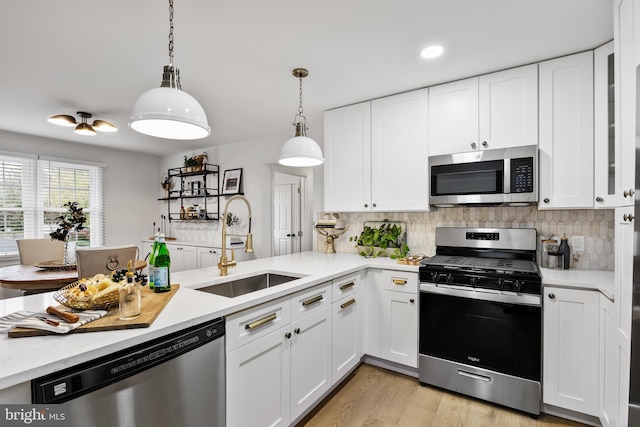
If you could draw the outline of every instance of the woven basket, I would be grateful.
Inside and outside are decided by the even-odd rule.
[[[69,291],[79,286],[80,282],[76,281],[58,290],[54,293],[53,298],[59,303],[67,307],[82,310],[86,310],[107,309],[111,307],[119,305],[119,292],[111,292],[93,301],[91,296],[84,297],[80,299],[71,297]]]

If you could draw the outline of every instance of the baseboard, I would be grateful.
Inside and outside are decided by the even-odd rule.
[[[399,373],[416,378],[418,378],[418,368],[415,368],[394,362],[389,361],[372,356],[364,355],[363,362],[368,364]]]
[[[542,408],[542,412],[551,415],[592,426],[597,427],[601,427],[602,425],[599,418],[585,414],[554,406],[543,403]]]

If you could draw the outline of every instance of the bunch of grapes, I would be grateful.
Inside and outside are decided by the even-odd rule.
[[[117,283],[125,279],[127,271],[126,267],[125,269],[116,270],[112,272],[111,279],[113,282]],[[134,275],[134,280],[144,286],[147,284],[147,276],[140,271],[135,270]]]

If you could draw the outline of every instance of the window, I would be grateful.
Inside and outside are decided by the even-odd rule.
[[[0,154],[0,255],[9,255],[17,253],[16,239],[48,237],[49,233],[55,229],[58,216],[66,210],[63,205],[69,201],[76,201],[87,217],[87,223],[85,229],[78,233],[79,246],[99,246],[103,244],[104,217],[103,208],[103,187],[102,167],[98,165],[83,164],[57,159],[40,159]]]

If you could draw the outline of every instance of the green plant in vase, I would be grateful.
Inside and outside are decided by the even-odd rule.
[[[78,207],[78,203],[69,201],[62,206],[68,210],[57,218],[59,221],[56,229],[49,234],[52,240],[58,240],[63,241],[65,245],[64,258],[64,264],[75,264],[75,245],[70,246],[69,238],[72,233],[82,230],[87,220],[83,212],[83,207]]]
[[[376,258],[375,257],[388,255],[392,259],[402,258],[407,255],[409,251],[409,247],[404,241],[404,232],[401,226],[390,222],[386,218],[378,228],[365,225],[362,232],[357,236],[352,236],[349,240],[355,242],[361,256]]]

